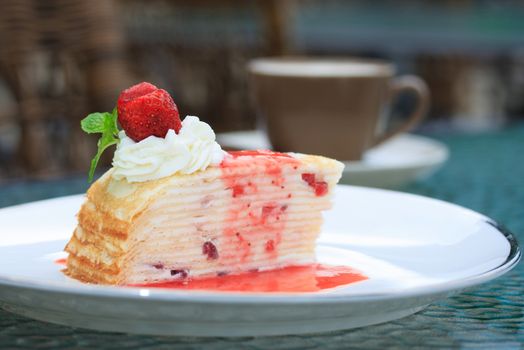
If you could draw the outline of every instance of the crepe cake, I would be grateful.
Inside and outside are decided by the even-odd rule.
[[[315,262],[315,245],[322,226],[322,211],[330,208],[332,195],[343,169],[343,163],[325,157],[291,153],[281,153],[269,151],[250,151],[222,152],[221,160],[191,173],[181,171],[145,181],[130,181],[130,177],[114,176],[120,170],[116,165],[89,187],[86,199],[78,214],[78,224],[64,251],[69,252],[65,274],[84,282],[103,284],[128,285],[193,279],[311,264]],[[184,136],[185,118],[178,136]]]

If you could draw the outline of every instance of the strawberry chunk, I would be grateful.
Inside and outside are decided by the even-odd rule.
[[[316,179],[316,175],[312,173],[303,173],[302,175],[301,173],[302,180],[306,182],[314,191],[316,196],[323,196],[327,194],[328,192],[328,186],[327,182],[323,181],[317,181]]]
[[[316,197],[317,196],[323,196],[327,194],[328,192],[328,186],[327,182],[321,181],[320,182],[316,182],[314,188]]]
[[[304,181],[310,186],[313,186],[315,182],[315,178],[316,178],[315,174],[311,173],[303,173],[301,176]]]
[[[171,269],[170,272],[171,276],[176,276],[176,277],[184,279],[188,277],[188,275],[189,271],[186,269]]]
[[[176,105],[168,92],[153,85],[148,83],[141,83],[125,90],[120,94],[117,105],[118,113],[118,120],[120,124],[125,131],[127,136],[138,142],[150,136],[165,137],[169,129],[173,129],[177,134],[181,127],[181,122],[178,110]]]
[[[216,247],[212,242],[208,241],[204,243],[202,247],[202,254],[206,255],[207,256],[207,260],[213,260],[218,259],[219,255]]]

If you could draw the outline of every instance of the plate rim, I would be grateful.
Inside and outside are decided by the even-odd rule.
[[[276,294],[258,293],[245,294],[240,292],[178,291],[149,288],[131,287],[121,287],[94,285],[71,285],[63,283],[48,283],[36,282],[22,278],[14,278],[0,275],[0,298],[2,294],[2,286],[25,290],[29,290],[55,294],[57,293],[80,297],[121,299],[145,302],[168,302],[228,304],[246,305],[297,304],[309,304],[356,303],[395,300],[406,298],[428,296],[445,293],[452,294],[494,279],[508,272],[518,264],[522,257],[522,251],[514,234],[504,226],[482,214],[456,204],[433,198],[404,192],[347,185],[337,185],[338,188],[377,192],[385,192],[389,194],[418,198],[443,204],[473,213],[482,218],[482,222],[493,227],[509,244],[509,252],[504,262],[489,270],[468,277],[450,281],[395,291],[359,294],[315,293],[280,293]],[[51,201],[83,197],[84,193],[30,202],[0,209],[0,211]]]

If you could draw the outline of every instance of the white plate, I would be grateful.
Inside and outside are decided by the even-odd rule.
[[[86,285],[64,277],[54,262],[75,227],[75,215],[83,196],[71,196],[13,207],[0,210],[0,300],[3,308],[30,317],[56,323],[99,330],[165,335],[218,336],[246,336],[309,333],[351,328],[388,321],[414,313],[434,301],[499,276],[511,269],[519,260],[521,253],[511,234],[501,231],[493,221],[472,211],[444,202],[402,193],[338,185],[334,209],[327,213],[324,228],[318,244],[319,261],[352,266],[368,276],[368,280],[327,292],[303,294],[267,294],[195,292]]]
[[[449,153],[445,145],[437,141],[425,137],[408,134],[402,134],[366,152],[361,161],[347,161],[341,183],[354,185],[385,188],[397,188],[415,180],[429,176],[448,159]],[[217,139],[222,146],[240,149],[270,149],[271,145],[266,134],[261,131],[242,131],[218,134]]]

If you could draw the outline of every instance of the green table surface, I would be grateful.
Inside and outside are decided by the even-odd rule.
[[[225,338],[160,337],[98,332],[56,325],[29,319],[0,310],[0,349],[19,348],[52,349],[86,349],[93,348],[116,349],[128,348],[159,349],[320,349],[442,348],[524,349],[524,264],[519,264],[513,271],[498,279],[475,289],[435,303],[417,314],[388,323],[351,330],[296,336]],[[449,161],[432,177],[407,186],[404,191],[445,200],[476,210],[494,219],[505,226],[524,242],[524,125],[515,125],[500,131],[473,135],[463,134],[431,135],[449,146],[451,155]],[[83,192],[86,188],[85,178],[77,177],[54,181],[36,182],[16,182],[0,185],[0,207],[47,198]]]

